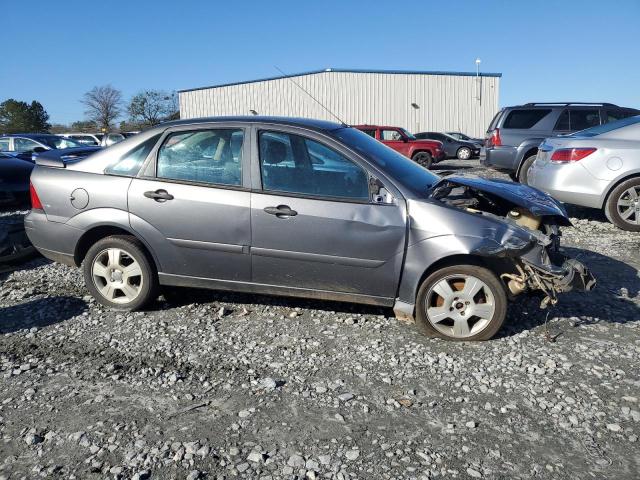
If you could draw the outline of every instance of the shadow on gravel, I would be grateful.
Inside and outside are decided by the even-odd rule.
[[[583,207],[572,205],[564,204],[570,217],[584,220],[597,221],[606,223],[610,223],[602,210],[598,209]]]
[[[640,281],[638,270],[631,265],[593,251],[573,248],[564,248],[566,254],[583,262],[594,274],[598,283],[592,292],[569,292],[561,296],[557,305],[547,310],[541,310],[539,306],[541,298],[531,296],[516,300],[511,304],[505,324],[497,337],[510,336],[543,324],[547,319],[578,317],[573,319],[573,325],[600,323],[626,323],[640,320],[640,306],[631,298],[640,299]],[[626,295],[622,294],[624,288]]]
[[[445,165],[439,165],[435,164],[429,169],[442,176],[457,173],[462,173],[466,171],[473,170],[475,167],[471,166]]]
[[[10,333],[24,329],[29,329],[34,327],[41,328],[67,320],[84,312],[88,305],[80,299],[73,297],[61,296],[33,300],[28,302],[12,306],[4,307],[0,307],[0,334]]]
[[[196,303],[209,303],[218,302],[235,304],[241,308],[245,305],[250,311],[250,306],[255,304],[293,309],[297,308],[330,311],[344,313],[359,313],[369,315],[380,315],[393,316],[393,309],[382,307],[324,300],[308,299],[292,297],[286,297],[252,294],[193,289],[188,288],[172,287],[170,298],[165,297],[169,306],[181,306]],[[164,305],[158,305],[158,309],[163,309]]]

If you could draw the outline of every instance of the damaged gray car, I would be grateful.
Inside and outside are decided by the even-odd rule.
[[[541,292],[541,307],[555,303],[560,292],[591,289],[596,282],[585,266],[559,252],[560,227],[570,224],[563,206],[546,194],[525,185],[466,177],[441,178],[354,128],[324,121],[250,116],[184,120],[163,124],[81,160],[65,158],[53,151],[40,154],[31,178],[32,209],[25,221],[28,236],[37,249],[50,259],[82,268],[87,289],[104,306],[124,310],[139,309],[162,293],[170,296],[179,286],[336,300],[393,307],[397,317],[414,320],[423,333],[453,340],[487,340],[497,333],[505,319],[508,301],[525,292]]]

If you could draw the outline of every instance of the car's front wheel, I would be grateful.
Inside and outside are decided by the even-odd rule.
[[[422,284],[418,292],[416,304],[416,325],[426,335],[457,341],[467,341],[488,340],[496,334],[504,322],[507,308],[507,299],[505,289],[496,275],[488,269],[478,265],[455,265],[442,268],[429,275]]]
[[[460,160],[467,160],[471,158],[472,152],[470,148],[466,147],[462,147],[457,150],[457,158]]]
[[[153,265],[140,242],[133,237],[116,235],[104,238],[95,243],[88,251],[83,262],[83,274],[87,288],[97,301],[103,305],[116,310],[134,311],[142,307],[157,296],[158,286],[157,274]]]
[[[432,155],[428,152],[417,152],[412,158],[413,161],[424,167],[428,169],[432,166],[433,160]]]
[[[632,178],[618,185],[611,193],[608,198],[605,208],[605,212],[608,219],[619,228],[623,230],[638,232],[640,231],[640,178]]]

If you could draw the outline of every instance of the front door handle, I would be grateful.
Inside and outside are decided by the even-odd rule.
[[[274,215],[279,218],[287,218],[292,216],[296,216],[298,213],[297,211],[293,210],[287,205],[279,205],[276,207],[265,207],[264,210],[267,214]]]
[[[166,190],[161,189],[154,191],[148,191],[144,192],[144,196],[148,198],[153,199],[158,202],[163,202],[174,199],[174,195],[169,194]]]

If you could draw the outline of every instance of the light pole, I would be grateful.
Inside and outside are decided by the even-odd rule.
[[[476,58],[475,62],[476,64],[476,73],[477,93],[477,98],[480,102],[481,99],[480,94],[480,83],[479,79],[480,79],[479,72],[481,60],[480,58]]]
[[[478,136],[478,132],[481,132],[480,124],[481,120],[481,95],[480,72],[480,67],[481,59],[477,57],[475,61],[476,65],[476,77],[477,99],[478,103],[477,112],[477,120],[474,135]]]

